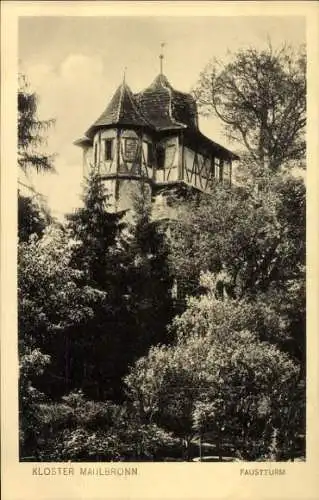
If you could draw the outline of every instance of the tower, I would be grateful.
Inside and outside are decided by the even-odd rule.
[[[74,143],[83,149],[83,159],[85,172],[94,165],[105,182],[111,197],[114,210],[128,210],[132,205],[132,198],[142,182],[147,185],[149,194],[156,197],[159,193],[168,192],[177,186],[189,186],[196,190],[209,193],[214,182],[220,182],[230,184],[232,175],[232,161],[239,159],[235,154],[203,135],[199,129],[197,107],[195,100],[191,95],[174,89],[162,71],[162,63],[161,70],[149,87],[134,95],[125,81],[118,87],[106,109],[87,131],[84,137]]]

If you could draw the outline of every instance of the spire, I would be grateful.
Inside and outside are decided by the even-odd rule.
[[[124,75],[122,84],[118,87],[106,109],[87,131],[85,136],[91,138],[97,128],[106,126],[115,125],[151,126],[150,124],[140,111],[131,90],[125,81],[125,73]]]
[[[162,76],[163,72],[163,62],[164,56],[163,51],[165,45],[166,45],[163,41],[161,44],[161,52],[159,57],[160,61],[160,73]]]
[[[125,85],[126,81],[126,76],[127,66],[125,66],[123,72],[123,85]]]

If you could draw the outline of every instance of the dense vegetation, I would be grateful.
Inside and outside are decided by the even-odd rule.
[[[109,195],[96,172],[92,170],[83,188],[83,207],[66,217],[65,223],[56,223],[27,197],[19,198],[19,262],[18,285],[20,384],[20,460],[64,461],[69,460],[101,461],[116,460],[188,460],[200,454],[249,460],[284,460],[304,455],[306,350],[305,332],[305,188],[303,180],[293,174],[292,157],[302,165],[302,128],[295,127],[296,155],[292,146],[284,159],[277,155],[271,160],[264,133],[246,115],[246,125],[255,127],[250,137],[259,137],[258,144],[252,141],[245,157],[245,169],[251,161],[249,182],[230,188],[216,183],[212,196],[194,195],[185,200],[173,198],[177,218],[164,223],[152,217],[152,207],[146,197],[143,184],[135,200],[132,220],[109,211]],[[223,81],[230,83],[233,71],[239,83],[238,71],[257,64],[274,76],[266,90],[269,97],[281,85],[280,116],[284,115],[284,96],[287,95],[287,121],[290,109],[289,78],[296,82],[302,99],[302,64],[299,54],[295,66],[280,54],[248,52],[240,55],[241,66],[228,66],[212,80],[213,92],[221,92]],[[41,160],[33,162],[43,129],[36,117],[36,97],[24,86],[19,92],[21,139],[21,168],[52,169],[51,157],[42,155]],[[32,156],[25,157],[28,141],[33,142]],[[228,110],[226,99],[237,99],[227,92],[223,106]]]

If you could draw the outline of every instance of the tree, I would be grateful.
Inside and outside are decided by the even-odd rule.
[[[150,346],[159,343],[164,343],[168,341],[166,328],[173,316],[172,292],[173,280],[169,260],[169,248],[165,228],[161,226],[160,222],[152,219],[152,208],[147,191],[147,186],[141,183],[140,190],[135,197],[133,207],[133,220],[129,228],[128,247],[129,265],[127,271],[128,296],[128,304],[131,314],[130,325],[135,331],[132,337],[134,345],[131,347],[138,357],[144,354]]]
[[[199,298],[190,299],[185,313],[175,319],[174,326],[178,340],[178,345],[186,345],[191,349],[199,342],[209,346],[208,359],[203,364],[204,369],[208,367],[210,377],[216,372],[217,380],[210,378],[209,386],[213,389],[213,397],[204,393],[196,410],[197,425],[201,424],[206,429],[216,431],[216,419],[222,429],[227,441],[237,444],[240,454],[252,459],[262,454],[267,455],[274,434],[281,444],[277,450],[278,458],[294,452],[298,445],[299,435],[305,434],[305,401],[304,382],[300,374],[302,366],[294,359],[273,343],[272,335],[276,329],[280,331],[282,321],[266,304],[263,308],[260,302],[248,303],[244,300],[230,299],[219,300],[215,295],[216,283],[214,276],[208,274],[201,277],[201,283],[206,292]],[[218,431],[217,439],[221,438]]]
[[[114,276],[117,265],[121,257],[120,235],[125,225],[121,222],[123,214],[117,213],[111,213],[109,210],[109,195],[98,171],[92,168],[88,177],[84,181],[83,193],[82,198],[84,206],[78,209],[72,214],[67,214],[68,227],[71,231],[74,238],[79,242],[74,257],[77,263],[82,269],[86,270],[87,276],[91,283],[103,290],[110,288],[110,277]]]
[[[147,355],[139,359],[131,369],[129,374],[125,379],[128,390],[128,396],[133,402],[141,420],[145,425],[154,423],[167,431],[171,432],[182,441],[184,449],[184,456],[188,458],[190,443],[195,433],[193,426],[193,412],[201,392],[205,387],[205,383],[200,382],[196,372],[193,368],[195,363],[199,365],[204,362],[206,349],[203,350],[203,346],[197,346],[197,351],[190,352],[179,345],[169,346],[160,345],[151,347]]]
[[[187,281],[191,275],[198,288],[200,271],[222,272],[225,277],[225,288],[228,294],[238,297],[267,291],[270,286],[282,286],[289,280],[299,275],[298,266],[305,263],[305,188],[302,181],[288,176],[283,179],[273,179],[272,184],[257,196],[253,191],[245,190],[227,189],[216,186],[211,196],[204,196],[200,202],[188,202],[190,209],[186,211],[181,203],[179,210],[178,222],[172,225],[171,236],[171,261],[176,274],[182,280]]]
[[[82,391],[75,391],[63,397],[60,403],[44,402],[38,405],[38,411],[42,424],[38,438],[38,453],[41,460],[46,461],[120,461],[126,460],[135,461],[153,460],[160,457],[161,451],[175,443],[171,435],[154,425],[146,425],[134,419],[133,415],[125,405],[120,406],[108,401],[103,402],[87,400]]]
[[[86,374],[82,376],[82,380],[91,381],[91,390],[86,386],[86,392],[90,397],[109,398],[118,401],[122,399],[122,378],[127,373],[129,365],[146,352],[150,345],[167,341],[166,325],[172,317],[171,290],[172,281],[168,263],[168,248],[164,234],[155,222],[151,221],[151,206],[146,201],[144,190],[147,186],[141,185],[141,193],[136,197],[133,212],[133,220],[122,223],[122,214],[108,212],[108,195],[98,172],[92,170],[85,186],[83,199],[84,207],[68,217],[68,225],[78,244],[74,253],[74,263],[86,272],[89,283],[105,292],[105,300],[95,309],[94,316],[83,328],[83,333],[79,336],[83,345],[78,344],[77,358],[80,366],[85,367]],[[95,385],[96,393],[92,392]]]
[[[51,356],[50,375],[47,371],[45,378],[37,378],[37,387],[52,395],[64,393],[68,389],[71,378],[71,367],[75,360],[72,356],[71,343],[71,335],[75,326],[79,327],[93,317],[95,305],[104,299],[104,293],[89,286],[85,281],[85,275],[83,271],[71,265],[73,247],[76,243],[70,239],[69,235],[61,229],[50,225],[40,240],[35,235],[28,241],[20,244],[18,250],[18,316],[19,338],[19,353],[20,357],[31,354],[34,349],[38,349],[42,352]]]
[[[20,457],[30,456],[38,458],[37,441],[40,432],[41,424],[38,408],[40,402],[45,400],[45,396],[36,386],[36,380],[43,375],[45,369],[50,363],[50,356],[41,351],[38,344],[43,344],[43,338],[53,325],[48,323],[46,314],[53,304],[53,310],[56,304],[42,302],[41,292],[48,293],[49,282],[41,289],[41,278],[45,280],[48,276],[43,276],[41,271],[48,270],[49,263],[41,252],[39,256],[39,238],[43,236],[46,228],[52,220],[48,210],[36,203],[32,197],[22,196],[18,190],[18,235],[19,239],[18,260],[19,267],[18,272],[19,348],[19,429]],[[40,121],[37,115],[38,96],[31,92],[25,76],[20,74],[17,100],[18,108],[18,165],[26,174],[29,167],[34,168],[38,171],[53,171],[53,157],[40,150],[45,141],[43,134],[53,124],[54,120]],[[37,259],[33,263],[32,258]],[[40,292],[38,296],[36,291]]]
[[[221,298],[228,297],[243,301],[256,312],[250,313],[254,319],[258,317],[259,335],[261,339],[273,342],[290,353],[305,365],[306,348],[305,307],[305,224],[306,217],[305,204],[305,187],[302,180],[286,175],[282,178],[274,176],[266,189],[257,195],[248,189],[227,189],[216,186],[212,196],[203,198],[198,202],[187,202],[190,209],[186,210],[184,204],[180,205],[178,221],[171,226],[171,265],[177,281],[177,286],[181,295],[200,295],[202,291],[200,280],[201,273],[208,271],[215,274],[216,297]]]
[[[20,350],[19,368],[19,451],[20,459],[25,459],[34,460],[34,458],[39,458],[38,442],[43,422],[41,416],[39,409],[39,405],[45,401],[45,395],[38,390],[34,385],[33,381],[43,374],[47,366],[50,362],[50,356],[44,354],[37,348],[32,349],[24,349]]]
[[[208,432],[218,448],[231,444],[242,458],[252,460],[267,456],[274,434],[280,437],[281,447],[277,454],[284,452],[296,442],[296,435],[287,435],[293,428],[296,433],[302,429],[301,400],[291,403],[298,386],[299,367],[288,355],[269,343],[260,341],[255,334],[244,327],[251,320],[242,314],[241,322],[237,321],[240,314],[240,304],[233,300],[221,301],[216,298],[213,286],[202,298],[189,300],[187,310],[173,322],[177,338],[175,345],[153,347],[147,356],[139,360],[126,378],[129,393],[145,422],[153,422],[185,440],[188,447],[195,434]],[[209,278],[202,284],[208,286]]]
[[[31,91],[25,75],[19,74],[18,104],[18,165],[26,176],[30,169],[40,172],[54,172],[54,165],[53,167],[54,156],[47,153],[43,150],[42,146],[46,144],[46,139],[45,134],[54,123],[54,119],[48,120],[40,120],[37,115],[38,97],[35,93]],[[41,235],[44,229],[52,220],[48,209],[39,193],[34,192],[32,196],[24,196],[18,191],[18,233],[20,241],[26,241],[33,233]],[[19,180],[19,184],[29,189],[34,190]],[[37,200],[35,203],[35,196],[37,196]]]
[[[76,352],[76,377],[87,396],[101,399],[106,398],[117,399],[121,397],[121,380],[127,365],[128,350],[123,353],[123,345],[129,342],[127,312],[127,289],[126,278],[127,258],[125,252],[125,239],[122,234],[126,224],[122,220],[124,214],[109,212],[109,195],[98,171],[92,168],[84,183],[83,196],[83,206],[74,213],[67,216],[67,226],[77,244],[73,251],[72,261],[74,266],[80,268],[84,271],[87,283],[104,293],[104,298],[94,309],[94,314],[90,320],[74,333],[78,340],[75,346]]]
[[[48,211],[44,211],[42,206],[40,209],[39,204],[34,201],[34,198],[27,196],[22,196],[18,191],[18,238],[20,242],[26,242],[33,233],[40,237],[42,236],[45,229],[53,220]]]
[[[214,114],[222,120],[229,139],[241,145],[247,153],[250,168],[255,167],[259,176],[266,171],[277,172],[281,167],[300,166],[305,160],[306,94],[306,58],[303,46],[297,51],[285,46],[276,51],[270,45],[267,49],[260,51],[252,48],[239,51],[231,55],[231,60],[225,63],[215,60],[207,65],[201,74],[198,85],[194,92],[201,112],[205,114]]]
[[[25,172],[31,168],[37,171],[54,171],[53,162],[54,156],[47,153],[41,150],[41,146],[45,144],[46,140],[43,134],[56,122],[52,119],[46,120],[39,120],[37,115],[38,97],[35,93],[31,91],[29,85],[25,76],[20,74],[19,77],[18,102],[18,166]]]

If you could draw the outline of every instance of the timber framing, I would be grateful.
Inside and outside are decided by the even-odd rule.
[[[198,124],[196,103],[192,95],[175,90],[162,73],[155,79],[151,85],[138,94],[133,94],[125,81],[119,86],[106,109],[87,131],[85,136],[74,143],[84,150],[83,161],[87,163],[87,170],[92,157],[94,166],[98,168],[102,179],[109,182],[109,187],[113,194],[116,207],[120,206],[122,193],[125,197],[130,190],[127,181],[146,181],[151,187],[153,192],[176,186],[194,189],[199,192],[210,193],[216,181],[231,185],[232,173],[232,162],[239,159],[237,155],[203,135],[199,129]],[[112,140],[112,154],[105,154],[107,140]]]

